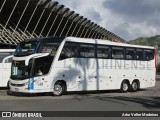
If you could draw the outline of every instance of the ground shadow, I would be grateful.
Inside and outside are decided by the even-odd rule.
[[[48,96],[52,96],[52,93],[27,93],[13,92],[8,90],[7,93],[7,95],[11,96],[22,97],[35,97]]]
[[[110,97],[104,97],[96,96],[95,98],[99,100],[107,101],[110,100],[111,102],[111,99],[114,103],[114,100],[118,100],[119,102],[123,102],[120,104],[123,104],[126,100],[126,102],[130,102],[137,103],[150,110],[156,109],[160,109],[160,97],[148,97],[150,98],[146,97],[148,98],[144,97],[139,97],[141,96],[137,97],[126,97],[122,96]]]

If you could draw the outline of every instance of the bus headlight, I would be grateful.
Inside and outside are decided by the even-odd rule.
[[[33,82],[27,82],[25,83],[21,84],[24,86],[25,86],[32,83]],[[38,81],[36,80],[34,80],[33,83]]]
[[[28,82],[24,83],[23,82],[23,86],[25,86],[29,84]]]

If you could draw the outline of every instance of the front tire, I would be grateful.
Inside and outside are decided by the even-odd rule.
[[[120,89],[122,93],[124,93],[128,92],[129,88],[129,85],[127,81],[123,81],[121,84],[121,89]]]
[[[58,83],[55,83],[53,91],[53,94],[56,96],[61,96],[65,91],[65,86],[60,82],[56,82]]]

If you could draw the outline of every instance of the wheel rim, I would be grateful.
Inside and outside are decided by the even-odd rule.
[[[133,82],[132,84],[132,88],[133,90],[137,90],[138,86],[136,82]]]
[[[63,89],[61,85],[58,84],[54,86],[54,94],[56,95],[60,95],[62,93]]]
[[[127,91],[128,89],[128,84],[127,83],[123,83],[123,87],[122,85],[123,89],[123,91]]]

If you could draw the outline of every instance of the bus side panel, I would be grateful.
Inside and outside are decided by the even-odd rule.
[[[147,69],[143,70],[141,74],[143,75],[141,75],[140,84],[140,88],[145,88],[147,85],[147,78],[148,80],[147,75],[147,70],[145,70]]]
[[[84,58],[73,58],[75,59],[71,59],[71,76],[72,90],[75,91],[80,91],[93,90],[97,90],[99,86],[98,87],[97,81],[98,83],[97,78],[98,75],[96,70],[97,68],[95,67],[97,67],[94,59]]]
[[[151,68],[150,70],[147,70],[147,77],[148,79],[147,78],[148,83],[146,87],[151,87],[155,86],[155,68]]]
[[[141,68],[141,75],[140,84],[140,88],[144,88],[151,87],[155,86],[155,74],[154,61],[145,61],[147,62],[143,62],[145,63],[145,67],[143,68]]]
[[[2,77],[3,73],[2,75],[3,68],[2,70],[2,63],[0,63],[0,87],[2,87],[3,80]]]
[[[113,89],[117,89],[116,85],[117,77],[117,69],[116,71],[115,66],[112,65],[112,62],[114,62],[110,59],[99,59],[99,67],[98,71],[99,75],[98,80],[99,78],[98,82],[99,80],[99,87],[100,89],[98,90],[106,90]]]
[[[86,82],[87,81],[85,81],[83,76],[85,76],[81,73],[83,73],[82,70],[83,69],[78,69],[78,65],[77,67],[73,67],[73,65],[70,70],[71,75],[70,80],[68,86],[68,91],[81,91],[85,90],[86,86],[85,88]]]
[[[80,58],[70,58],[70,79],[69,83],[67,87],[68,89],[66,90],[71,91],[80,91],[84,90],[84,83],[85,85],[84,81],[85,83],[84,79],[83,70],[81,62],[79,59]]]
[[[109,67],[110,69],[110,64],[108,67],[108,60],[106,59],[99,59],[99,63],[100,63],[99,67],[98,72],[100,75],[98,79],[99,79],[99,87],[100,89],[98,90],[105,90],[109,89],[109,82],[111,78],[110,77],[110,72],[109,74],[110,70]]]
[[[154,64],[155,60],[152,60],[147,62],[147,67],[149,78],[149,80],[148,87],[152,87],[156,85],[155,84],[156,79],[155,81],[156,76],[156,72],[155,63]]]
[[[125,80],[130,80],[131,72],[130,67],[130,63],[131,62],[127,63],[123,60],[117,60],[119,59],[115,60],[112,59],[108,60],[107,72],[108,74],[107,73],[108,79],[107,83],[108,85],[108,89],[120,89],[122,81]]]
[[[116,69],[114,68],[110,69],[108,69],[107,72],[106,76],[107,74],[106,78],[108,78],[107,81],[107,89],[105,85],[105,89],[109,90],[110,89],[117,89],[117,85],[116,87],[117,81],[117,73],[118,73]]]
[[[97,59],[93,59],[89,58],[87,59],[85,60],[87,60],[86,75],[87,86],[87,90],[100,90],[101,88],[100,82],[102,81],[101,75],[102,77],[101,73],[102,74],[99,70],[100,70],[101,62],[101,61]]]
[[[52,67],[51,70],[51,74],[50,72],[51,76],[51,86],[53,87],[55,83],[59,80],[64,80],[65,81],[67,85],[67,90],[69,86],[70,88],[70,79],[71,75],[70,70],[71,69],[70,62],[70,58],[68,58],[68,59],[56,61]]]
[[[126,69],[122,68],[123,69],[116,70],[118,75],[117,78],[117,89],[120,89],[121,88],[121,84],[123,80],[129,80],[130,85],[132,81],[132,80],[130,76],[131,76],[131,69],[129,68]]]
[[[50,75],[45,75],[47,76],[40,76],[34,77],[34,82],[35,80],[34,87],[35,91],[36,89],[41,90],[45,90],[46,88],[46,90],[50,89],[50,82],[51,78]],[[52,88],[53,88],[53,87],[52,86]]]
[[[3,66],[2,77],[3,80],[1,81],[3,81],[2,86],[6,87],[10,77],[11,73],[11,63],[5,63],[5,66]]]

